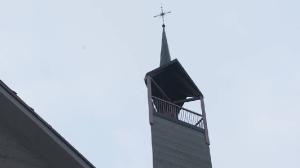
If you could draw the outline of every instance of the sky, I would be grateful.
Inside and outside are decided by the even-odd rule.
[[[161,41],[161,20],[152,17],[160,12],[160,4],[163,3],[166,9],[173,11],[166,19],[166,30],[171,57],[178,59],[204,94],[206,105],[213,168],[264,168],[268,167],[277,168],[287,167],[292,168],[299,168],[300,144],[300,102],[300,56],[300,0],[253,0],[249,1],[227,0],[198,1],[194,0],[174,1],[112,0],[108,1],[98,0],[12,0],[8,1],[0,0],[0,79],[17,92],[19,96],[90,161],[97,167],[130,168],[152,168],[151,134],[148,116],[147,91],[143,80],[146,72],[158,67]]]

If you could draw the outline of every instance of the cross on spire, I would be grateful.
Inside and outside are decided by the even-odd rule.
[[[157,15],[153,16],[156,17],[161,17],[163,22],[163,25],[161,26],[165,27],[165,16],[170,13],[171,13],[171,11],[165,12],[167,11],[164,11],[162,4],[161,6],[161,13]]]

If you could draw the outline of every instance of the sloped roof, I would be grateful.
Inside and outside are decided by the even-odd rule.
[[[151,71],[146,74],[146,78],[148,75],[165,93],[171,101],[175,101],[184,99],[188,97],[197,97],[202,98],[203,96],[201,92],[190,77],[177,59],[175,59],[164,65]],[[161,92],[156,86],[157,85],[152,85],[152,95],[160,98],[164,98],[165,100],[165,97]]]
[[[1,122],[5,122],[7,124],[20,135],[20,139],[28,146],[33,149],[41,155],[51,166],[60,167],[85,168],[95,168],[95,166],[91,163],[79,152],[69,143],[56,131],[44,120],[29,106],[12,90],[3,82],[0,79],[0,118]]]

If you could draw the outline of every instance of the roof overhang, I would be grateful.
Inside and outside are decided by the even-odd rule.
[[[175,102],[179,100],[185,99],[189,97],[202,99],[203,97],[202,93],[201,92],[190,77],[177,59],[175,59],[166,64],[147,73],[145,79],[149,77],[150,77],[154,84],[152,88],[152,96],[154,96]]]

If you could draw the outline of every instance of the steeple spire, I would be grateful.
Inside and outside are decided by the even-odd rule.
[[[167,168],[180,167],[197,168],[212,168],[211,157],[210,152],[208,130],[204,100],[201,92],[191,78],[177,59],[171,60],[166,34],[164,16],[170,12],[165,12],[161,6],[161,13],[155,17],[162,17],[162,36],[160,60],[160,66],[147,73],[144,79],[147,87],[149,114],[149,121],[151,128],[152,149],[153,159],[153,168]],[[194,112],[183,107],[186,103],[193,102],[193,106],[195,102],[200,100],[198,110]],[[175,148],[177,150],[171,150]]]
[[[161,47],[160,62],[160,66],[161,66],[171,61],[171,57],[169,51],[167,39],[165,31],[165,25],[163,24],[162,41]]]
[[[161,17],[163,22],[162,27],[163,27],[162,38],[161,52],[160,59],[160,66],[161,66],[171,61],[171,59],[168,46],[167,39],[165,31],[165,19],[164,19],[167,14],[171,13],[171,11],[168,12],[164,11],[162,4],[161,7],[161,13],[153,17]]]

